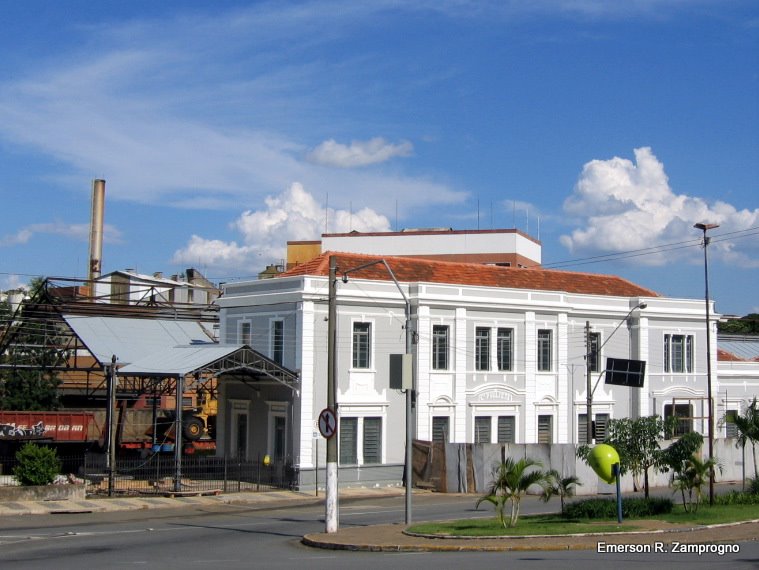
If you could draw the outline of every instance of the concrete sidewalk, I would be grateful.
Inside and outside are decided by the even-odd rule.
[[[107,512],[137,510],[179,508],[191,506],[236,505],[252,508],[269,508],[274,506],[322,504],[325,498],[322,491],[318,497],[313,493],[306,493],[281,490],[280,491],[248,492],[186,496],[137,496],[89,497],[83,500],[17,501],[0,502],[0,516],[15,516],[45,514],[83,514],[93,512]],[[340,489],[340,494],[342,498],[403,496],[404,489],[400,487]]]

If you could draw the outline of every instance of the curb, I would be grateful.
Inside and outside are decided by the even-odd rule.
[[[302,544],[310,547],[333,550],[379,552],[493,552],[593,550],[598,545],[591,542],[593,538],[604,537],[619,538],[632,537],[639,538],[643,536],[661,537],[662,535],[724,529],[759,523],[759,519],[752,520],[688,527],[609,533],[579,533],[563,535],[539,535],[472,537],[458,536],[428,535],[392,530],[403,536],[420,540],[414,543],[405,544],[386,542],[379,543],[353,542],[338,542],[324,539],[324,534],[307,534],[301,540]],[[501,544],[465,544],[469,541],[493,541],[500,540]],[[566,538],[570,543],[554,544],[545,541],[558,542]],[[526,540],[543,541],[539,544],[528,544]],[[715,539],[710,542],[728,542],[728,539]],[[372,527],[365,527],[370,533]],[[443,545],[442,541],[452,541]],[[758,536],[750,540],[759,540]]]

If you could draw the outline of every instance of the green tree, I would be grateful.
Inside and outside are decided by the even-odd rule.
[[[51,410],[59,407],[58,388],[61,382],[57,374],[52,368],[60,363],[62,356],[58,349],[58,330],[52,319],[47,318],[45,311],[40,318],[40,309],[32,303],[22,305],[20,313],[15,315],[16,323],[9,322],[11,316],[9,312],[4,324],[8,329],[10,340],[0,358],[0,363],[12,366],[0,371],[0,409],[9,410]],[[31,282],[33,300],[43,298],[45,291],[45,280],[36,279]]]
[[[521,500],[531,486],[538,485],[544,488],[547,482],[547,474],[540,469],[543,465],[538,461],[528,458],[524,458],[517,461],[509,457],[502,464],[494,466],[493,480],[487,494],[481,497],[476,504],[477,509],[484,500],[494,505],[499,522],[505,527],[514,527],[517,522],[520,510]],[[505,504],[510,503],[511,509],[508,524],[505,515]]]
[[[755,335],[759,334],[759,314],[755,313],[752,313],[738,319],[732,319],[718,323],[718,330],[720,333],[749,335]]]
[[[685,492],[689,489],[688,483],[691,479],[693,470],[689,465],[690,460],[699,451],[703,444],[703,436],[697,432],[688,432],[674,442],[660,454],[660,467],[664,470],[670,470],[672,473],[670,484],[676,492],[680,490],[684,507],[687,512],[687,508]]]
[[[735,415],[734,420],[738,433],[737,442],[737,446],[745,449],[746,443],[751,443],[755,474],[755,479],[759,479],[759,471],[757,467],[756,445],[759,440],[759,406],[756,396],[746,409],[744,413]]]
[[[681,491],[683,499],[683,506],[686,512],[697,512],[703,493],[703,487],[709,480],[712,469],[717,468],[721,468],[714,458],[710,458],[704,461],[694,454],[693,456],[685,460],[680,470],[675,476],[673,480],[673,489]],[[688,498],[686,502],[686,490]]]
[[[552,496],[558,495],[560,498],[562,516],[564,514],[565,506],[565,499],[575,495],[576,486],[581,486],[582,484],[577,476],[572,476],[562,477],[557,470],[553,469],[546,472],[546,483],[544,487],[544,491],[542,498],[544,502],[548,502]]]
[[[648,469],[659,465],[660,441],[663,437],[665,424],[660,416],[649,416],[635,419],[624,419],[608,422],[606,442],[615,447],[620,455],[622,474],[627,464],[634,478],[642,474],[644,481],[644,497],[649,498],[649,486]]]
[[[616,449],[620,457],[620,473],[623,475],[628,472],[632,473],[635,489],[639,488],[638,477],[643,476],[645,497],[649,498],[649,482],[648,473],[650,468],[658,468],[661,464],[660,455],[661,451],[659,442],[664,436],[666,424],[661,417],[655,415],[636,419],[626,418],[610,420],[607,427],[607,433],[604,443],[611,445]],[[586,460],[590,446],[581,446],[577,451],[578,456]]]

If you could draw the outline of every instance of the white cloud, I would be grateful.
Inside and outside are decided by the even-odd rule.
[[[583,227],[561,237],[561,243],[576,255],[623,252],[698,239],[699,235],[693,228],[693,223],[706,221],[721,225],[719,233],[733,233],[757,227],[759,223],[759,210],[738,210],[732,205],[719,201],[711,205],[699,198],[675,194],[670,187],[663,165],[648,147],[634,149],[635,162],[617,157],[607,160],[594,160],[585,164],[572,194],[564,203],[564,211]],[[715,237],[712,246],[720,252],[722,261],[746,267],[759,267],[756,251],[759,247],[755,232],[751,237],[736,239],[719,238],[718,232],[711,232]],[[693,257],[693,248],[671,249],[634,258],[636,263],[661,265],[679,257]]]
[[[2,279],[0,289],[0,291],[10,291],[23,290],[28,291],[29,289],[28,283],[22,281],[19,275],[14,274],[10,274]]]
[[[409,156],[413,146],[408,142],[388,143],[379,138],[343,145],[329,140],[315,149],[312,163],[306,157],[308,150],[302,141],[322,137],[325,130],[350,130],[357,119],[345,113],[340,103],[355,97],[355,83],[342,81],[349,67],[362,65],[346,54],[343,67],[330,65],[306,47],[313,42],[329,42],[321,33],[302,33],[306,30],[331,28],[330,36],[343,34],[376,10],[359,8],[321,11],[319,3],[294,7],[239,10],[212,17],[180,17],[158,21],[133,21],[122,26],[97,28],[98,50],[66,51],[42,65],[29,66],[22,78],[0,82],[0,137],[41,152],[71,169],[57,178],[64,187],[73,179],[105,177],[110,198],[196,209],[207,208],[250,207],[297,180],[318,194],[326,193],[345,202],[365,195],[365,203],[376,208],[400,198],[403,207],[460,202],[465,194],[422,175],[344,169],[353,166],[382,163],[396,156]],[[345,167],[325,171],[321,164]],[[293,42],[295,36],[309,40]]]
[[[32,239],[35,234],[48,234],[61,236],[79,241],[88,241],[90,229],[88,224],[65,224],[61,222],[47,223],[31,224],[17,231],[13,234],[7,235],[0,238],[0,247],[26,244]],[[122,234],[118,229],[111,225],[105,223],[103,238],[105,242],[112,243],[120,243]]]
[[[265,198],[265,209],[245,211],[229,226],[241,235],[241,246],[235,241],[227,242],[215,239],[206,239],[194,234],[185,247],[175,252],[172,262],[176,264],[195,264],[222,270],[234,270],[238,272],[257,273],[268,263],[281,262],[286,256],[286,241],[319,239],[324,230],[326,219],[330,232],[363,231],[390,231],[390,224],[387,218],[369,208],[363,208],[355,212],[338,209],[325,209],[297,182],[279,195]]]
[[[308,160],[314,163],[342,168],[352,168],[385,162],[395,157],[411,156],[413,149],[412,143],[405,141],[395,144],[387,142],[382,137],[376,137],[366,141],[352,141],[350,145],[341,144],[332,139],[323,142],[313,149],[308,155]]]

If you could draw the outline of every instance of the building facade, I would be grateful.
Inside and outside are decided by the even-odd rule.
[[[382,258],[355,254],[337,254],[337,337],[334,348],[337,365],[337,411],[339,419],[339,465],[349,479],[373,467],[403,466],[406,418],[404,393],[390,388],[390,354],[405,353],[406,334],[411,334],[416,396],[412,422],[416,439],[477,443],[582,443],[586,442],[588,376],[592,385],[592,414],[599,440],[609,419],[652,415],[679,416],[678,430],[708,432],[706,337],[703,300],[666,298],[618,277],[536,269],[519,269],[402,258]],[[245,423],[247,454],[264,453],[286,456],[308,486],[310,473],[325,461],[323,440],[318,434],[317,419],[327,400],[329,252],[274,279],[227,284],[219,301],[221,342],[247,344],[301,376],[297,392],[273,385],[254,394],[242,383],[224,382],[220,387],[220,427],[230,433]],[[602,378],[607,357],[646,361],[644,388],[607,385]],[[715,419],[741,409],[741,398],[716,398]],[[720,392],[716,349],[712,350],[712,389],[716,397]],[[729,426],[719,421],[715,437],[726,437]],[[710,326],[712,347],[716,347],[716,315]],[[404,330],[407,305],[411,313],[411,330]],[[227,435],[227,446],[239,445],[239,434],[233,442]],[[756,394],[756,385],[745,388]]]

